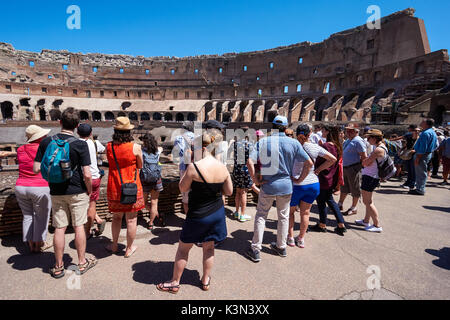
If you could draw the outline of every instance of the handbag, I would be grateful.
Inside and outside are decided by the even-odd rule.
[[[134,204],[138,201],[137,200],[138,187],[136,183],[137,182],[130,183],[123,183],[122,175],[121,174],[120,169],[116,156],[114,149],[114,145],[113,142],[111,146],[114,158],[119,175],[121,184],[121,196],[120,203],[126,205]],[[135,180],[136,181],[137,177],[137,168],[136,168],[134,181]]]
[[[414,153],[413,149],[401,149],[398,155],[400,159],[406,161],[411,160],[414,154]]]

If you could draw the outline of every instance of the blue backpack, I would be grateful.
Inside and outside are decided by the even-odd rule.
[[[67,139],[61,139],[55,134],[47,147],[45,153],[41,162],[41,173],[43,178],[50,183],[55,184],[61,183],[65,182],[71,178],[74,172],[70,169],[69,173],[65,172],[65,175],[61,167],[61,162],[70,164],[70,143],[78,140],[74,136]]]
[[[143,150],[143,167],[140,172],[140,178],[142,183],[147,183],[145,184],[153,183],[157,182],[161,177],[161,171],[162,173],[161,167],[159,163],[159,160],[160,154],[150,154]]]

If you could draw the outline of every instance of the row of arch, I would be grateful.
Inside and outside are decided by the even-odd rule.
[[[83,121],[87,120],[98,121],[114,121],[118,117],[123,116],[127,116],[132,121],[172,121],[181,122],[186,120],[191,121],[196,121],[197,117],[196,113],[189,113],[186,115],[182,113],[178,113],[174,114],[168,112],[166,113],[155,112],[151,114],[147,112],[142,112],[140,113],[136,112],[122,112],[114,113],[109,111],[104,113],[103,115],[98,111],[94,111],[90,115],[88,111],[80,111],[80,119]]]
[[[290,121],[299,121],[303,120],[314,121],[323,121],[325,117],[324,111],[334,106],[339,102],[340,106],[358,110],[363,107],[377,103],[382,99],[385,99],[385,104],[389,103],[395,94],[395,89],[390,88],[377,96],[375,91],[359,92],[354,92],[346,95],[338,94],[330,98],[326,96],[315,97],[302,97],[302,96],[277,100],[271,99],[265,100],[223,101],[205,103],[205,115],[204,120],[208,120],[211,118],[225,122],[229,122],[233,119],[237,122],[245,122],[249,121],[253,122],[260,121],[271,122],[275,116],[279,113],[280,108],[284,107],[286,115],[290,114],[294,108],[301,111]],[[251,115],[246,116],[245,112],[251,112]],[[334,115],[337,119],[338,114]]]

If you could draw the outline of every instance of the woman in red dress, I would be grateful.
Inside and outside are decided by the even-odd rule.
[[[142,150],[140,145],[133,143],[134,140],[130,131],[135,127],[130,124],[130,120],[126,117],[117,117],[114,129],[113,141],[107,144],[107,156],[109,167],[107,194],[109,210],[113,215],[112,224],[112,244],[107,246],[107,250],[115,254],[118,249],[118,240],[120,233],[123,215],[126,214],[127,228],[127,245],[125,254],[125,258],[129,258],[136,251],[137,247],[133,245],[136,236],[137,224],[137,213],[145,207],[142,185],[139,176],[139,169],[142,169],[143,161]],[[135,204],[121,204],[121,181],[113,152],[113,146],[123,183],[136,183],[138,187],[137,200]]]

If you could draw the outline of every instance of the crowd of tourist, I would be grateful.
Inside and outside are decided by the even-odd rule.
[[[277,240],[270,245],[272,251],[282,257],[287,257],[287,246],[305,248],[307,231],[327,232],[327,205],[336,220],[335,234],[342,236],[347,232],[345,216],[357,215],[357,204],[361,197],[366,209],[365,218],[354,222],[369,232],[383,232],[379,214],[374,202],[373,194],[382,181],[394,177],[401,167],[407,174],[407,179],[403,186],[413,195],[424,195],[428,176],[437,177],[439,166],[443,164],[443,185],[447,185],[450,166],[450,140],[448,130],[434,128],[434,121],[429,119],[422,121],[419,128],[412,125],[403,136],[386,139],[380,130],[368,128],[361,129],[353,123],[343,127],[330,124],[311,126],[304,123],[291,130],[286,117],[276,116],[269,133],[244,127],[234,133],[233,137],[225,137],[225,126],[214,119],[206,122],[201,133],[197,133],[193,123],[184,122],[181,134],[174,140],[174,153],[179,161],[180,184],[185,218],[175,259],[172,280],[156,285],[158,290],[176,294],[180,288],[180,282],[191,248],[196,244],[203,248],[203,274],[200,285],[203,290],[209,290],[214,259],[215,246],[227,238],[227,230],[225,208],[225,196],[231,196],[235,190],[235,209],[233,217],[243,223],[254,220],[253,240],[245,255],[254,262],[261,261],[261,252],[267,217],[275,202],[277,215]],[[141,137],[142,144],[136,143],[132,133],[134,127],[126,117],[117,117],[112,138],[105,147],[94,138],[92,127],[86,123],[80,124],[78,112],[71,107],[62,112],[61,133],[49,137],[49,131],[31,124],[26,130],[27,144],[18,148],[19,178],[16,184],[16,196],[23,214],[23,241],[27,242],[31,252],[41,252],[54,246],[55,264],[49,272],[56,279],[66,275],[63,260],[66,230],[69,225],[73,225],[78,261],[78,273],[83,274],[98,264],[97,258],[86,256],[86,240],[104,233],[106,222],[97,215],[96,204],[99,198],[101,181],[105,173],[99,166],[99,152],[106,151],[109,166],[107,188],[108,209],[112,214],[112,242],[104,248],[113,254],[119,251],[118,243],[123,217],[127,225],[125,258],[130,258],[137,250],[135,243],[138,212],[146,208],[150,216],[148,226],[149,230],[154,230],[156,218],[163,224],[165,219],[158,214],[158,198],[163,188],[160,158],[163,151],[152,134],[148,133]],[[255,218],[247,213],[247,193],[252,190],[258,197]],[[310,211],[315,201],[318,207],[319,221],[315,226],[309,226]],[[50,215],[55,232],[52,244],[46,241]],[[295,218],[298,211],[300,216],[300,228],[298,236],[294,237]],[[350,208],[344,211],[343,204],[349,193],[353,199]],[[340,193],[338,203],[333,197]],[[227,165],[233,165],[231,174]]]

